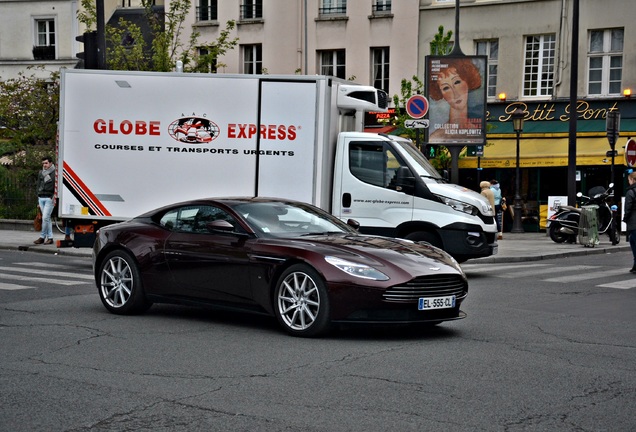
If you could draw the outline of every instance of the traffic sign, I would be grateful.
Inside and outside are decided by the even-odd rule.
[[[412,95],[408,100],[406,104],[406,111],[412,118],[419,119],[423,117],[427,114],[429,107],[429,103],[426,97],[422,95]]]
[[[632,167],[636,165],[636,142],[634,139],[630,138],[627,142],[625,146],[625,156],[626,164],[631,167]]]
[[[405,127],[410,129],[413,128],[417,129],[422,128],[428,128],[429,126],[429,120],[427,119],[413,119],[411,120],[405,120]]]

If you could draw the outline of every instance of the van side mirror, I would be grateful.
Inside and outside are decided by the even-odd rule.
[[[400,166],[397,171],[396,176],[396,190],[399,191],[408,193],[414,190],[415,183],[415,179],[412,174],[411,170],[405,166]]]

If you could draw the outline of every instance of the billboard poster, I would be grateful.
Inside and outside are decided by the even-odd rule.
[[[446,56],[426,56],[427,83],[426,87],[428,99],[430,104],[429,115],[430,124],[428,142],[432,144],[484,144],[486,131],[486,80],[487,60],[486,56],[464,56],[460,57]]]

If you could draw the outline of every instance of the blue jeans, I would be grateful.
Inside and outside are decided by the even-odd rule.
[[[38,199],[38,204],[41,210],[42,214],[42,229],[40,237],[44,239],[53,239],[51,216],[54,207],[52,198],[40,197]]]

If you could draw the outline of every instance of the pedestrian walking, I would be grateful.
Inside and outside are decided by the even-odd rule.
[[[53,243],[53,239],[51,215],[54,207],[53,199],[55,192],[55,177],[56,169],[51,157],[44,157],[42,160],[42,169],[38,174],[37,185],[38,205],[42,214],[42,226],[40,236],[33,244],[43,244],[48,245]]]
[[[490,182],[486,181],[482,181],[481,183],[480,181],[481,195],[485,197],[486,197],[488,201],[493,209],[495,208],[494,199],[494,194],[492,190],[490,188]]]
[[[494,179],[490,181],[490,188],[493,192],[494,198],[494,202],[495,216],[498,232],[498,239],[503,239],[503,211],[501,201],[502,203],[502,194],[499,183],[497,180]]]
[[[623,220],[626,224],[627,235],[628,237],[633,256],[633,264],[630,272],[636,273],[636,173],[631,168],[628,172],[628,187],[626,191]]]

